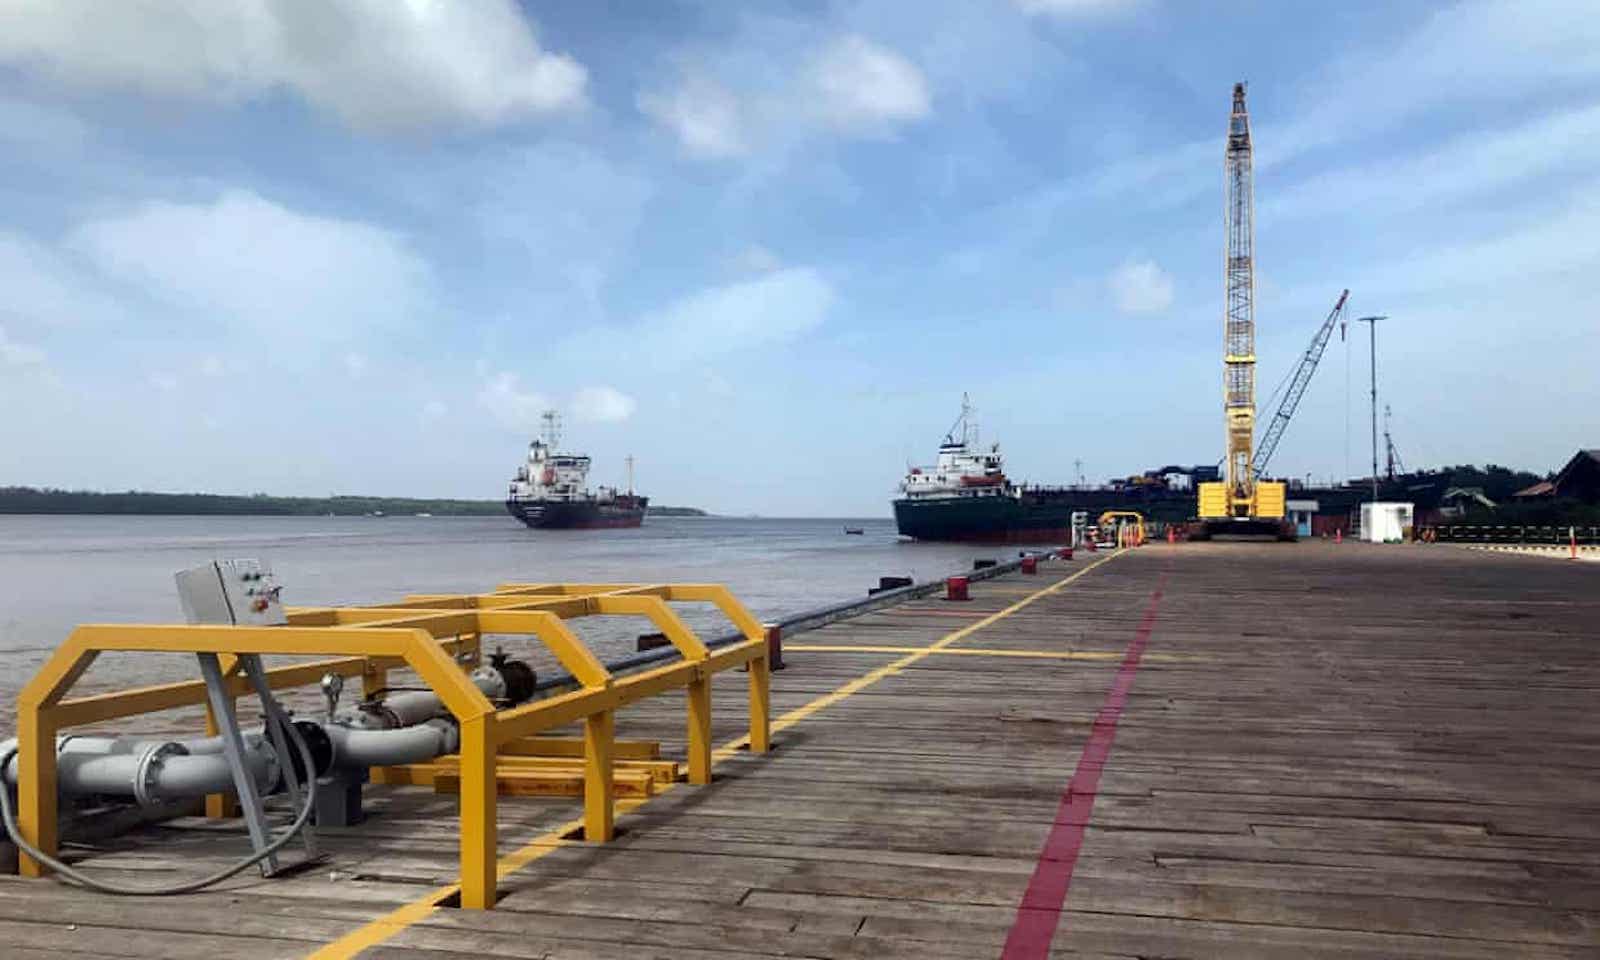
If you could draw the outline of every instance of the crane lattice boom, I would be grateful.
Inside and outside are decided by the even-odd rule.
[[[1253,298],[1253,186],[1252,149],[1244,83],[1234,85],[1225,159],[1226,200],[1225,217],[1226,249],[1225,272],[1226,297],[1224,387],[1227,451],[1225,479],[1231,500],[1248,504],[1252,500],[1254,487],[1251,457],[1255,416],[1255,368]]]
[[[1286,393],[1264,435],[1254,457],[1253,472],[1257,477],[1262,476],[1318,365],[1335,326],[1342,320],[1349,291],[1344,290],[1301,358]]]
[[[1253,258],[1253,180],[1252,143],[1243,82],[1234,85],[1224,161],[1225,185],[1225,224],[1224,405],[1226,442],[1225,473],[1221,481],[1199,485],[1198,514],[1203,521],[1229,521],[1232,533],[1252,528],[1279,529],[1285,512],[1286,486],[1282,483],[1258,483],[1254,467],[1253,446],[1255,423],[1255,348]]]

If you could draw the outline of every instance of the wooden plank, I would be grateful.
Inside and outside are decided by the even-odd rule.
[[[1455,551],[1304,544],[1151,546],[1134,551],[960,639],[957,648],[1103,654],[1105,661],[966,656],[921,657],[863,687],[857,679],[897,658],[858,647],[923,647],[1056,581],[1073,565],[1048,564],[1042,577],[973,584],[975,603],[958,611],[930,597],[806,634],[807,651],[772,679],[775,718],[846,688],[796,724],[780,724],[772,754],[726,756],[705,788],[667,782],[686,747],[682,695],[644,699],[617,712],[618,733],[639,750],[617,773],[657,795],[618,818],[619,838],[609,845],[561,844],[502,880],[497,911],[426,910],[366,955],[431,960],[477,955],[566,958],[973,957],[999,954],[1120,660],[1158,581],[1165,595],[1103,769],[1050,953],[1060,957],[1532,958],[1566,960],[1600,951],[1600,607],[1591,573]],[[31,924],[17,949],[45,950],[42,929],[80,914],[109,933],[58,943],[61,951],[118,953],[115,937],[144,936],[149,956],[300,955],[306,940],[335,937],[449,881],[456,867],[455,802],[409,786],[371,786],[366,824],[323,833],[328,869],[268,882],[245,875],[140,929],[141,905],[0,877],[0,923]],[[244,848],[236,823],[183,819],[72,851],[105,877],[146,880],[193,876]],[[504,777],[562,781],[566,795],[518,797],[500,805],[502,853],[578,815],[577,738],[548,735],[503,752]],[[713,743],[744,733],[744,678],[722,676],[711,683]],[[240,910],[230,897],[257,905],[245,926],[225,926]]]

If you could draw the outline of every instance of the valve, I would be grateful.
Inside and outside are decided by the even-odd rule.
[[[329,673],[322,677],[319,684],[325,703],[325,715],[328,722],[333,722],[344,685],[344,679],[342,675]]]

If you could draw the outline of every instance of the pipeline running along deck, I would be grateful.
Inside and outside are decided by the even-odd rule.
[[[434,960],[481,955],[559,958],[1008,957],[1580,958],[1600,952],[1600,587],[1595,566],[1425,546],[1154,544],[973,584],[969,604],[922,598],[789,639],[772,687],[774,751],[763,757],[741,751],[743,684],[713,684],[714,782],[618,803],[617,840],[598,847],[563,839],[579,821],[573,800],[501,798],[500,835],[536,838],[499,851],[497,909],[477,912],[448,906],[456,860],[455,798],[419,788],[372,788],[373,817],[360,827],[318,833],[333,863],[287,879],[237,878],[218,891],[161,903],[115,900],[46,882],[0,878],[0,941],[7,956],[378,956]],[[200,871],[216,843],[195,819],[109,841],[84,858],[86,867],[127,877]],[[682,704],[651,700],[618,717],[617,737],[661,741],[664,754],[682,751]]]

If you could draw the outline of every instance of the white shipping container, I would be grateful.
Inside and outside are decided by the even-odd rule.
[[[1401,541],[1413,524],[1414,504],[1407,502],[1368,502],[1361,504],[1360,524],[1362,541],[1378,543]]]

